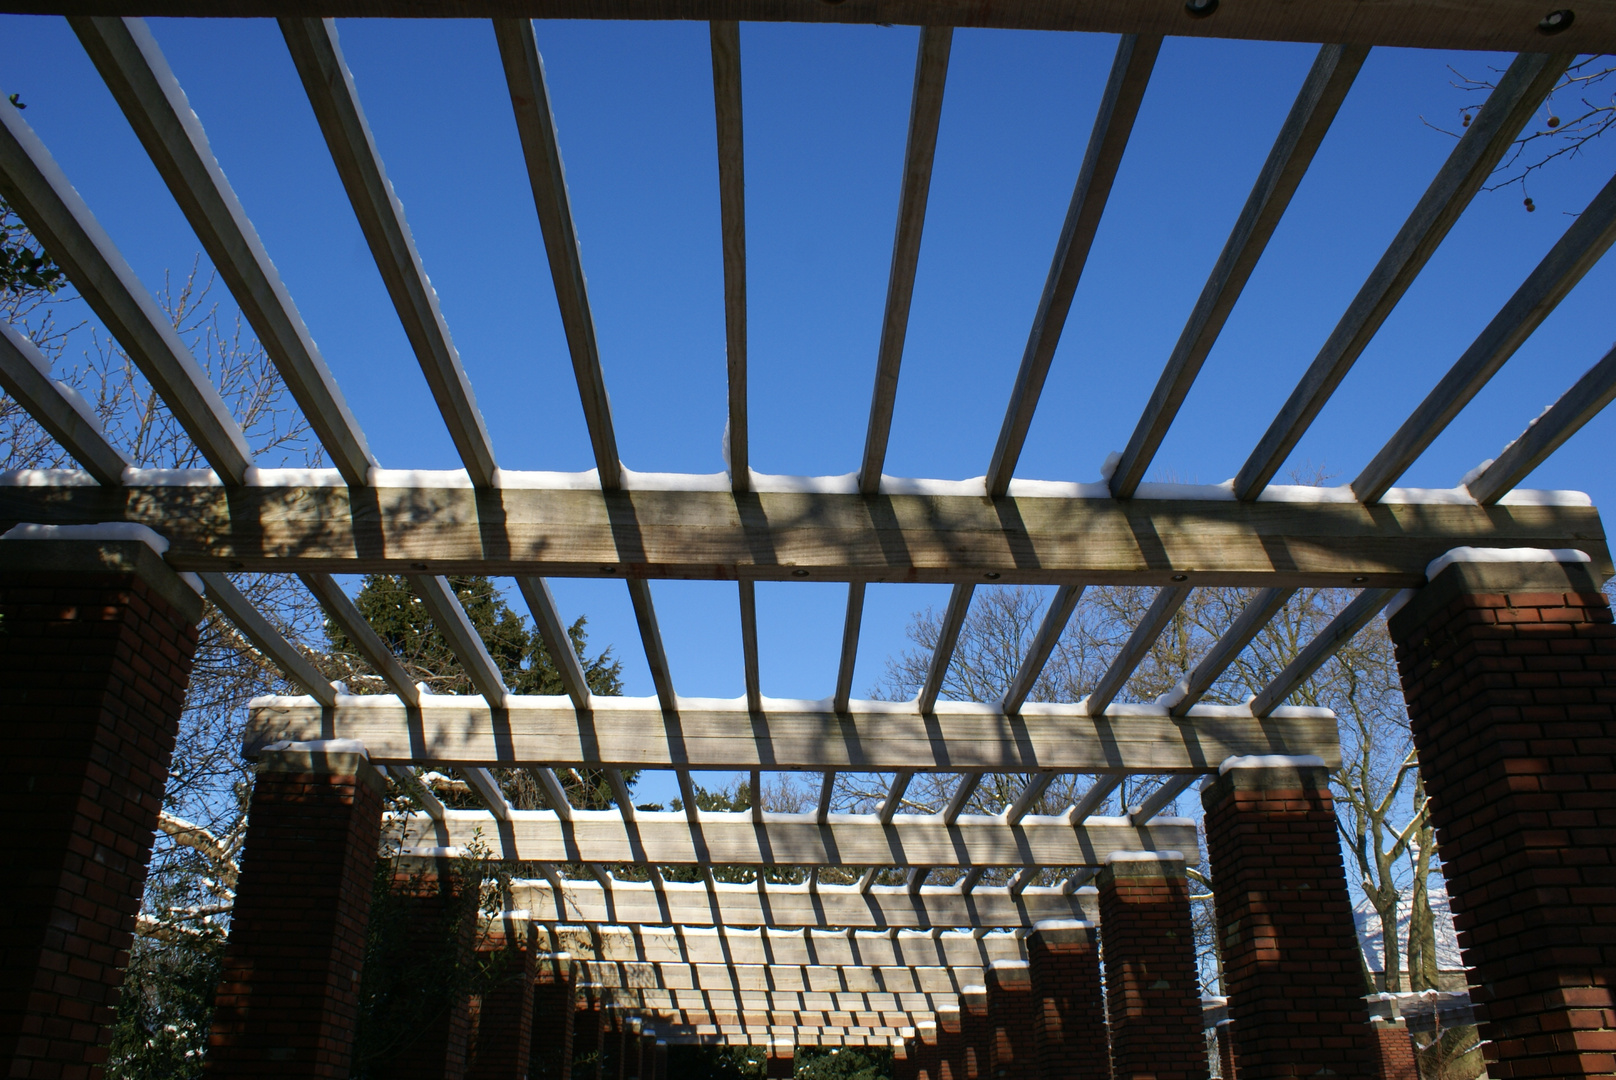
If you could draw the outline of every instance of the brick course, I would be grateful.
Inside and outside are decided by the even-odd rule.
[[[10,775],[0,794],[0,806],[14,845],[12,877],[0,900],[0,1065],[10,1077],[99,1078],[103,1071],[112,1022],[127,961],[197,639],[195,625],[202,601],[143,544],[106,544],[84,541],[4,541],[0,546],[0,682],[4,690],[3,731]]]
[[[1352,915],[1327,769],[1321,767],[1229,768],[1202,792],[1223,962],[1223,985],[1233,1026],[1233,1056],[1243,1080],[1313,1077],[1324,1069],[1351,1080],[1372,1080],[1376,1054],[1363,997],[1362,965]]]
[[[959,1050],[955,1065],[955,1080],[985,1080],[989,1077],[991,1034],[986,989],[980,986],[964,987],[961,997]]]
[[[570,958],[562,954],[540,954],[537,958],[532,1004],[532,1048],[529,1073],[531,1080],[570,1080],[573,1057],[573,1022],[576,1005],[575,981]],[[648,1072],[645,1059],[650,1055],[642,1050],[642,1076]]]
[[[937,1018],[937,1041],[934,1058],[939,1080],[964,1080],[964,1074],[961,1069],[963,1012],[940,1013]]]
[[[989,1035],[988,1075],[995,1080],[1040,1080],[1040,1069],[1034,1034],[1034,1000],[1028,964],[1010,961],[996,961],[986,973],[988,993]]]
[[[1377,1054],[1377,1080],[1420,1080],[1412,1042],[1406,1024],[1377,1022],[1373,1025]]]
[[[1496,1079],[1616,1076],[1616,863],[1616,634],[1609,607],[1585,567],[1573,564],[1457,564],[1448,567],[1390,621],[1413,732],[1428,790],[1461,946],[1491,1074]]]
[[[275,1076],[346,1079],[349,1074],[379,836],[383,782],[360,754],[263,753],[253,791],[241,871],[205,1063],[209,1077]]]
[[[489,934],[479,944],[479,950],[501,965],[502,972],[496,984],[484,990],[479,1003],[475,1049],[465,1074],[467,1080],[526,1080],[530,1065],[532,1009],[535,962],[531,928],[524,930],[512,930]]]
[[[1117,1080],[1207,1080],[1209,1071],[1201,1024],[1201,1005],[1184,864],[1177,860],[1117,861],[1103,868],[1098,879],[1113,1070]]]
[[[1037,928],[1027,939],[1033,1015],[1032,1037],[1042,1077],[1046,1080],[1110,1080],[1111,1075],[1098,942],[1093,926],[1075,924]]]

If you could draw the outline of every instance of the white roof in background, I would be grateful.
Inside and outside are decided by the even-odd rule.
[[[1445,883],[1439,874],[1434,874],[1429,889],[1429,898],[1434,917],[1438,970],[1458,970],[1463,967]],[[1354,904],[1353,912],[1359,943],[1370,971],[1377,973],[1385,972],[1385,963],[1380,918],[1366,897]],[[1405,894],[1398,907],[1398,921],[1399,969],[1408,971],[1407,941],[1412,905],[1412,891]]]

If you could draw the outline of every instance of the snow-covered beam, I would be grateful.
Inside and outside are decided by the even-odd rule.
[[[815,1012],[932,1014],[959,1010],[960,995],[952,992],[793,991],[680,988],[598,987],[604,999],[621,1006],[665,1013],[678,1010],[701,1010],[717,1012]],[[580,989],[595,989],[594,984],[580,983]]]
[[[541,922],[536,929],[546,950],[580,960],[605,964],[671,965],[680,981],[646,982],[643,977],[650,969],[614,969],[611,985],[716,988],[743,990],[853,990],[873,992],[948,992],[954,980],[940,974],[924,987],[911,980],[902,987],[862,983],[857,986],[771,986],[758,981],[759,973],[740,971],[737,982],[729,979],[713,984],[691,980],[712,965],[735,969],[755,967],[834,969],[952,969],[990,966],[996,960],[1025,960],[1024,930],[790,929],[777,926],[749,928],[657,924],[585,926],[571,923]],[[518,903],[533,898],[520,881],[513,883],[513,895]],[[516,918],[524,913],[520,910],[504,913],[500,918]],[[1098,907],[1091,889],[1088,904]],[[540,913],[532,910],[527,917],[538,920]]]
[[[350,493],[335,471],[259,471],[257,485],[232,490],[210,485],[209,473],[161,474],[150,483],[110,489],[18,474],[0,476],[0,529],[22,521],[62,524],[132,521],[156,528],[172,542],[166,560],[178,570],[371,573],[798,580],[1299,586],[1421,585],[1427,563],[1456,546],[1582,548],[1605,577],[1612,572],[1599,516],[1583,495],[1515,492],[1491,508],[1479,506],[1464,491],[1391,491],[1379,506],[1363,507],[1346,488],[1270,487],[1263,502],[1237,503],[1226,486],[1143,485],[1131,501],[1111,500],[1103,485],[1017,482],[1004,500],[983,499],[981,482],[901,481],[888,484],[890,494],[862,497],[841,481],[788,478],[759,481],[753,494],[736,497],[721,476],[629,476],[631,491],[601,492],[589,476],[504,473],[500,490],[474,491],[462,473],[377,472],[374,488]]]
[[[1132,774],[1206,773],[1228,757],[1259,754],[1318,755],[1334,768],[1341,760],[1334,714],[1322,708],[1280,707],[1260,721],[1242,706],[1196,705],[1182,717],[1170,717],[1167,705],[1111,705],[1102,717],[1090,717],[1081,704],[1026,704],[1013,716],[985,703],[941,702],[930,716],[921,716],[913,702],[856,701],[840,716],[825,703],[763,698],[763,708],[753,713],[743,699],[679,699],[677,713],[668,715],[654,698],[593,697],[590,711],[580,714],[566,697],[511,696],[497,715],[480,696],[423,695],[418,710],[387,694],[337,698],[334,709],[303,697],[264,697],[253,701],[243,742],[247,752],[281,739],[355,738],[365,743],[372,760],[394,764],[664,768],[722,770],[1071,772]]]
[[[910,1028],[924,1022],[936,1022],[935,1011],[806,1010],[732,1009],[719,1007],[677,1008],[631,1005],[631,1010],[649,1018],[659,1029],[664,1024],[705,1027],[711,1025],[727,1029],[738,1026],[748,1030],[789,1028],[794,1030],[861,1031]]]
[[[945,867],[1100,866],[1111,852],[1176,850],[1198,860],[1196,826],[1184,819],[1161,819],[1145,826],[1099,817],[1074,826],[1065,815],[1025,817],[1014,826],[997,817],[966,816],[947,826],[935,816],[899,816],[886,825],[871,815],[832,815],[828,824],[819,825],[814,814],[765,813],[760,824],[748,813],[702,813],[695,824],[682,812],[640,812],[629,822],[617,811],[573,810],[569,821],[550,810],[511,810],[499,821],[484,811],[448,810],[440,823],[420,814],[390,818],[383,829],[402,844],[404,854],[434,854],[445,848],[469,851],[481,843],[491,858],[541,862],[723,866],[914,866]]]
[[[700,992],[771,991],[777,993],[804,993],[939,994],[960,995],[965,987],[981,984],[985,968],[980,965],[913,967],[858,965],[802,965],[642,964],[626,962],[579,961],[582,980],[615,992],[619,989]]]

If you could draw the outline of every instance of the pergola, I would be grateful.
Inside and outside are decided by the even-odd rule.
[[[845,0],[529,0],[107,1],[4,7],[65,13],[332,461],[329,470],[260,469],[217,390],[21,114],[0,102],[0,189],[199,447],[209,469],[162,473],[132,468],[20,329],[0,324],[0,384],[78,461],[80,468],[0,477],[0,532],[60,545],[127,536],[106,526],[145,526],[162,537],[166,566],[190,579],[303,694],[257,700],[244,748],[362,746],[370,764],[411,791],[424,811],[386,821],[405,854],[436,857],[485,843],[490,856],[539,866],[541,877],[512,883],[506,920],[527,921],[605,1002],[645,1019],[667,1041],[910,1045],[1001,965],[1024,966],[1037,928],[1100,921],[1094,878],[1120,854],[1200,860],[1196,825],[1169,814],[1178,797],[1234,757],[1339,765],[1335,716],[1285,702],[1346,642],[1455,549],[1531,549],[1584,560],[1595,584],[1614,572],[1598,511],[1579,493],[1520,490],[1516,485],[1616,396],[1616,350],[1606,354],[1494,460],[1451,491],[1397,488],[1400,478],[1616,240],[1616,180],[1604,187],[1358,477],[1338,489],[1274,484],[1281,465],[1576,55],[1616,50],[1616,4],[1603,0],[1560,11],[1515,0],[1453,6],[1422,0],[1151,0],[1144,2]],[[922,25],[886,303],[860,468],[851,478],[763,476],[748,467],[747,284],[739,19]],[[633,473],[622,466],[533,18],[710,20],[722,214],[731,469],[721,477]],[[883,475],[954,27],[994,26],[1122,35],[993,454],[981,479],[945,481]],[[492,19],[596,465],[585,474],[502,468],[340,51],[334,17],[442,17]],[[1021,481],[1015,469],[1164,34],[1324,42],[1121,456],[1101,483]],[[1518,51],[1230,484],[1199,487],[1145,482],[1163,439],[1373,46]],[[149,30],[133,15],[276,16],[362,230],[464,467],[447,473],[381,469]],[[848,583],[839,677],[823,702],[769,699],[760,692],[754,588],[757,581]],[[737,582],[747,690],[737,701],[681,697],[666,658],[648,581],[679,578]],[[914,702],[858,701],[851,694],[866,586],[882,582],[948,583],[953,588],[926,682]],[[940,700],[942,683],[977,584],[1059,585],[1008,694],[992,704]],[[657,692],[653,699],[592,695],[545,579],[623,578]],[[476,685],[477,696],[433,695],[416,686],[332,577],[353,572],[405,575]],[[1031,691],[1088,585],[1151,585],[1156,600],[1099,681],[1077,705],[1030,701]],[[567,685],[564,698],[513,695],[446,580],[457,573],[513,578]],[[392,691],[356,697],[333,684],[230,583],[236,572],[296,574]],[[1358,597],[1250,703],[1223,707],[1202,698],[1299,588],[1356,588]],[[1174,692],[1151,705],[1119,702],[1128,680],[1193,589],[1222,585],[1258,590]],[[824,776],[820,805],[810,814],[699,812],[691,771],[808,772]],[[676,772],[684,811],[637,811],[621,774],[633,768]],[[889,794],[871,814],[831,812],[837,773],[890,776]],[[957,774],[954,798],[938,815],[899,812],[916,773]],[[608,811],[573,808],[557,772],[602,769],[618,804]],[[457,772],[484,803],[480,810],[445,809],[411,767]],[[965,812],[984,774],[1030,776],[1020,795],[989,815]],[[549,796],[549,810],[513,809],[491,769],[527,769]],[[1152,796],[1117,818],[1098,815],[1125,777],[1166,777]],[[1085,794],[1059,814],[1032,813],[1057,775],[1090,776]],[[755,884],[716,881],[713,866],[759,868]],[[805,884],[767,883],[762,869],[809,867]],[[823,868],[855,869],[856,885],[820,881]],[[665,881],[670,866],[699,867],[696,883]],[[605,867],[643,867],[645,881],[618,881]],[[877,884],[881,868],[904,870],[905,885]],[[927,884],[935,868],[958,869],[954,884]],[[984,883],[986,871],[1014,871],[1007,884]]]

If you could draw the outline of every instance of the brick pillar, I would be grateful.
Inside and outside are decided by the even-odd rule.
[[[1074,919],[1039,923],[1027,939],[1033,1017],[1032,1040],[1043,1080],[1110,1080],[1109,1053],[1097,936],[1092,924]]]
[[[1377,1055],[1377,1069],[1375,1075],[1378,1080],[1420,1080],[1411,1037],[1405,1023],[1399,1020],[1387,1021],[1376,1020],[1373,1024]]]
[[[606,1030],[606,1015],[603,1009],[598,990],[580,988],[573,1020],[573,1059],[576,1071],[579,1064],[586,1067],[578,1073],[580,1080],[603,1080],[603,1064]]]
[[[1616,642],[1611,613],[1586,563],[1458,563],[1447,566],[1390,620],[1412,730],[1428,795],[1490,1074],[1496,1080],[1544,1076],[1571,1078],[1616,1075],[1616,891],[1612,891],[1616,808]]]
[[[573,1051],[573,1021],[575,1010],[575,985],[570,955],[563,953],[538,954],[532,1005],[532,1050],[529,1073],[531,1080],[570,1080]]]
[[[937,1016],[937,1027],[936,1066],[940,1080],[965,1080],[961,1065],[963,1041],[963,1009],[959,1012],[942,1013]]]
[[[1040,1080],[1040,1071],[1034,1037],[1034,1003],[1028,962],[1001,960],[992,963],[987,973],[988,1031],[988,1075],[994,1080]]]
[[[1223,984],[1234,1029],[1234,1056],[1244,1080],[1311,1077],[1326,1068],[1346,1080],[1372,1080],[1375,1052],[1363,998],[1362,965],[1347,887],[1327,769],[1317,759],[1233,758],[1202,792],[1207,841],[1215,884],[1217,921],[1222,939]]]
[[[503,966],[498,982],[484,990],[479,1004],[475,1050],[465,1074],[467,1080],[525,1080],[529,1075],[535,969],[533,932],[530,926],[507,925],[502,932],[489,934],[481,944],[481,952],[497,954],[494,959]]]
[[[961,996],[961,1021],[960,1048],[956,1080],[987,1080],[990,1075],[991,1037],[987,992],[985,985],[972,985],[963,988]]]
[[[448,960],[454,964],[470,962],[477,934],[477,907],[463,894],[464,882],[448,859],[409,856],[395,859],[391,897],[399,906],[397,931],[409,941],[412,954],[426,954],[445,949],[458,949],[461,954]],[[393,1050],[370,1064],[375,1073],[393,1080],[465,1080],[469,1054],[475,1041],[474,1024],[481,1021],[471,998],[461,995],[434,1007],[429,1014],[416,1019],[408,1029],[397,1033]]]
[[[916,1039],[906,1038],[893,1046],[893,1080],[918,1080],[916,1052]]]
[[[668,1044],[659,1038],[655,1043],[655,1080],[668,1080]]]
[[[912,1060],[915,1080],[940,1080],[937,1068],[937,1044],[938,1030],[936,1022],[921,1022],[916,1027],[916,1037],[913,1042],[910,1054]]]
[[[0,728],[7,752],[8,778],[0,790],[0,810],[11,838],[11,872],[0,899],[0,1068],[6,1076],[100,1076],[135,924],[195,647],[202,600],[146,544],[132,541],[14,540],[0,541]]]
[[[1237,1080],[1237,1071],[1234,1054],[1232,1022],[1224,1019],[1214,1029],[1217,1046],[1221,1080]]]
[[[205,1063],[206,1074],[217,1077],[273,1076],[347,1079],[349,1073],[379,838],[383,780],[352,743],[306,743],[259,755],[242,864]]]
[[[791,1080],[794,1074],[794,1047],[773,1045],[768,1049],[765,1074],[766,1080]],[[658,1042],[659,1060],[665,1052],[665,1044]]]
[[[1113,1069],[1116,1080],[1206,1080],[1209,1074],[1202,1024],[1199,987],[1184,861],[1147,853],[1121,853],[1111,856],[1098,878]]]

